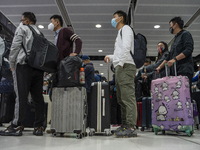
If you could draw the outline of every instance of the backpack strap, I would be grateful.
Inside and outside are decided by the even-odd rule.
[[[130,25],[128,26],[132,29],[134,36],[135,39],[136,35],[132,27]],[[133,58],[134,58],[134,56],[131,50],[130,49],[130,53]],[[123,27],[120,32],[121,40],[122,38],[122,31]]]
[[[132,30],[134,35],[134,39],[136,35],[133,28],[129,25],[128,25]],[[123,27],[120,32],[120,35],[122,39],[122,31]]]
[[[42,35],[44,37],[43,33],[39,31],[40,34],[38,34],[32,26],[28,25],[27,25],[34,35]]]
[[[40,36],[40,35],[44,37],[43,33],[39,31],[41,33],[39,34],[38,34],[32,26],[28,25],[27,25],[31,31],[32,31],[33,35],[39,35]],[[28,56],[27,52],[22,42],[22,47],[26,55],[27,56]]]

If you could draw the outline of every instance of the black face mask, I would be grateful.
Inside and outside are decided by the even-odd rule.
[[[172,35],[174,31],[174,30],[171,26],[169,29],[169,30]]]

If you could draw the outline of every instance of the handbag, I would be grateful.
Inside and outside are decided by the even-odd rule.
[[[58,53],[58,48],[52,43],[45,38],[42,33],[40,34],[38,34],[29,24],[28,26],[31,31],[32,31],[33,35],[33,41],[32,46],[30,52],[30,54],[27,54],[27,52],[23,44],[22,45],[23,48],[26,55],[26,61],[28,65],[36,69],[42,70],[42,71],[46,72],[53,73],[57,71]]]

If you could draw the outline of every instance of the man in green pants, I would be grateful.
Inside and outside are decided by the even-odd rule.
[[[105,62],[109,62],[112,61],[115,69],[116,82],[117,94],[118,103],[120,104],[121,108],[122,126],[118,128],[115,132],[116,137],[135,137],[138,135],[135,131],[135,127],[137,119],[137,108],[135,96],[135,89],[134,80],[136,71],[136,67],[133,59],[130,53],[131,50],[133,54],[134,52],[134,37],[133,32],[130,26],[126,25],[127,21],[127,14],[120,10],[114,13],[113,16],[114,17],[111,21],[112,26],[117,29],[118,29],[118,34],[115,43],[114,54],[112,55],[107,55],[104,59]]]

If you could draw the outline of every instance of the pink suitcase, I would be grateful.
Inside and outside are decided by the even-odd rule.
[[[193,107],[191,101],[190,93],[189,82],[188,78],[185,76],[166,76],[168,77],[161,78],[154,80],[153,79],[151,84],[152,104],[152,125],[154,129],[156,136],[158,132],[161,131],[164,133],[167,131],[185,132],[190,137],[193,133],[193,126],[194,122],[193,117]]]

